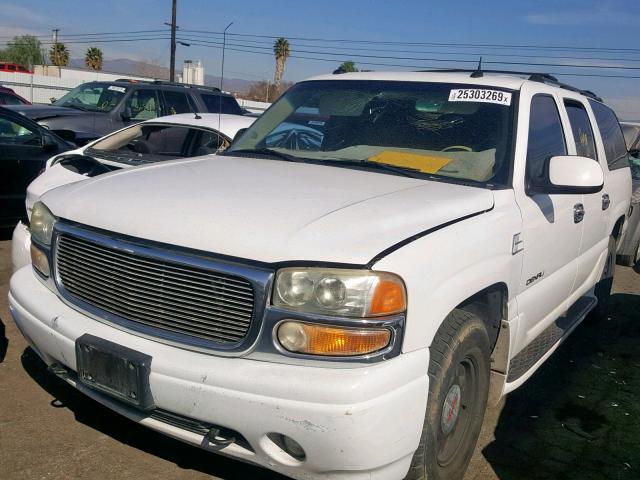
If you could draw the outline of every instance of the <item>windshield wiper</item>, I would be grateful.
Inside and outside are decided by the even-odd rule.
[[[322,163],[328,163],[339,166],[341,165],[361,167],[387,171],[395,174],[412,178],[418,178],[422,179],[425,178],[425,174],[419,170],[407,167],[400,167],[388,164],[376,162],[372,162],[367,160],[323,160]]]
[[[252,154],[269,156],[277,158],[281,160],[296,162],[305,162],[305,160],[299,157],[281,152],[274,149],[268,148],[251,148],[247,149],[228,150],[222,154],[224,155],[231,156],[235,154]]]

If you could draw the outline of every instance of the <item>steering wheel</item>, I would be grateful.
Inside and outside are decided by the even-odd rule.
[[[473,150],[471,147],[460,145],[453,145],[451,146],[446,147],[440,151],[443,151],[441,152],[454,151],[460,151],[473,152]]]

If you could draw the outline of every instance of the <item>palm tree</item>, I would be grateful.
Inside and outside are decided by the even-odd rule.
[[[87,49],[85,56],[85,65],[89,68],[93,70],[102,70],[103,60],[103,55],[101,49],[94,47],[92,47]]]
[[[358,69],[353,61],[344,61],[333,73],[335,74],[353,72],[358,72]]]
[[[60,43],[54,43],[49,52],[49,57],[52,64],[56,66],[67,66],[69,62],[69,52],[64,44]]]
[[[276,67],[274,79],[275,90],[279,92],[280,85],[284,72],[285,65],[286,61],[290,54],[290,48],[288,40],[280,36],[274,43],[274,47],[273,47],[276,63]]]

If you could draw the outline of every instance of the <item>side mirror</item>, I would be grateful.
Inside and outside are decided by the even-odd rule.
[[[236,133],[233,139],[232,143],[234,142],[241,137],[248,128],[240,128]]]
[[[120,115],[123,121],[127,121],[131,120],[132,116],[132,112],[130,107],[126,106],[126,108],[125,106],[120,114]]]
[[[599,163],[591,158],[579,156],[554,156],[549,161],[549,169],[550,193],[581,194],[595,193],[602,190],[604,182],[604,173]]]
[[[57,150],[58,146],[58,144],[51,136],[44,134],[42,137],[42,147],[43,151],[47,152],[51,152]]]
[[[587,157],[562,155],[552,157],[546,162],[544,178],[529,179],[526,189],[527,195],[540,194],[583,194],[596,193],[603,189],[604,173],[600,165],[597,161]]]

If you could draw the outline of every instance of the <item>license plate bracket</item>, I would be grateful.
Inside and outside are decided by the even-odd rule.
[[[149,376],[152,357],[137,351],[89,334],[84,334],[75,341],[78,379],[82,384],[92,389],[98,390],[123,402],[143,410],[148,410],[154,407],[154,403],[149,384]]]

